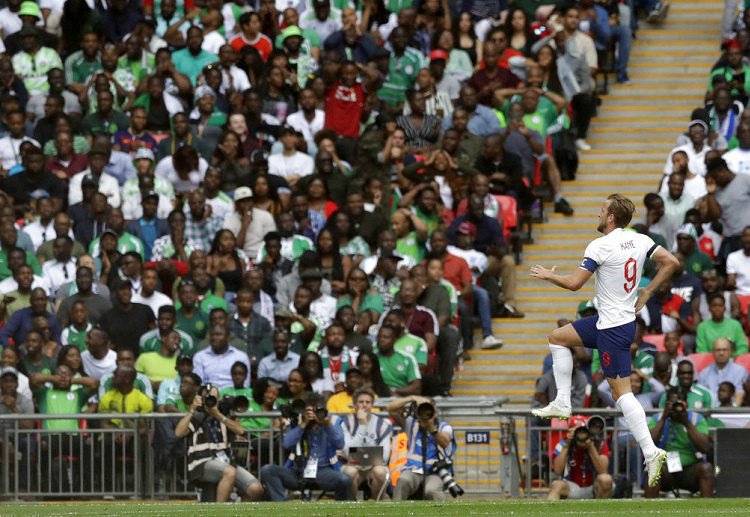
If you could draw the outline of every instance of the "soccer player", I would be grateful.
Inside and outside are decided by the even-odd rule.
[[[598,307],[598,315],[584,318],[553,331],[549,337],[549,345],[553,360],[553,372],[558,391],[556,399],[545,407],[531,411],[536,417],[569,419],[571,415],[570,393],[573,364],[571,347],[584,346],[598,349],[603,372],[612,389],[612,395],[644,453],[649,485],[653,487],[659,479],[666,452],[656,447],[649,432],[645,412],[631,391],[630,383],[631,365],[630,346],[634,339],[636,325],[635,316],[661,284],[669,279],[679,263],[673,255],[645,235],[625,230],[636,208],[632,201],[618,193],[610,195],[602,206],[597,230],[604,235],[589,244],[584,253],[584,258],[578,269],[570,275],[555,274],[556,265],[549,269],[538,265],[531,267],[531,276],[545,280],[565,289],[576,291],[596,272],[595,295]],[[638,289],[645,259],[652,258],[657,266],[657,274],[647,286]]]

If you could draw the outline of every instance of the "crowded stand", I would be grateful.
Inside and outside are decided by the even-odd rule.
[[[371,498],[407,499],[417,494],[422,468],[431,468],[423,494],[436,500],[463,490],[442,478],[456,445],[453,426],[434,412],[434,397],[451,397],[453,378],[475,349],[494,350],[504,346],[492,318],[525,318],[517,299],[517,266],[547,210],[573,217],[563,182],[575,179],[579,152],[591,151],[587,136],[609,76],[628,85],[627,58],[640,21],[664,22],[670,4],[658,2],[496,2],[480,0],[233,0],[69,0],[62,2],[4,0],[0,15],[0,337],[2,352],[0,415],[19,415],[0,424],[15,430],[16,482],[27,493],[103,492],[121,462],[152,446],[154,493],[186,472],[190,488],[214,484],[213,499],[286,500],[289,493],[314,487],[337,499],[354,499],[364,484]],[[685,399],[689,409],[748,405],[750,274],[750,110],[744,110],[750,88],[747,29],[741,16],[708,82],[705,106],[697,108],[643,201],[645,212],[631,227],[676,253],[682,267],[640,314],[632,380],[640,399],[657,408]],[[612,406],[595,352],[582,350],[576,358],[574,407]],[[588,451],[597,476],[551,484],[551,497],[610,494],[613,488],[606,442]],[[283,431],[283,451],[299,451],[292,460],[271,456],[251,472],[226,460],[237,436],[250,435],[265,452],[273,429]],[[552,459],[538,453],[526,461],[562,473],[570,457],[563,443]],[[384,461],[376,465],[338,464],[363,448],[381,447]],[[709,496],[709,469],[696,466],[680,480]],[[555,399],[554,378],[548,372],[538,381],[533,405]],[[394,425],[419,452],[408,455],[396,446]],[[102,481],[87,478],[86,463],[96,458]],[[678,445],[685,467],[692,465],[684,432]],[[100,431],[99,444],[82,443],[83,429]],[[117,414],[155,414],[164,418],[134,420]],[[583,302],[578,315],[596,313],[595,303]],[[284,418],[235,416],[280,411]],[[663,433],[664,422],[656,415],[653,432]],[[36,461],[47,454],[61,462]],[[532,444],[546,438],[529,433]]]

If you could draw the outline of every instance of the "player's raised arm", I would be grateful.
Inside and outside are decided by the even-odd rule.
[[[638,296],[635,307],[636,313],[643,308],[650,297],[662,284],[670,279],[674,271],[679,265],[678,259],[664,248],[658,247],[650,257],[655,262],[657,269],[657,273],[648,285],[638,290]]]
[[[547,269],[540,265],[535,265],[530,268],[530,273],[532,277],[546,280],[558,286],[571,291],[577,291],[587,282],[594,272],[579,266],[574,273],[567,275],[561,275],[554,273],[557,266],[553,266],[551,269]]]

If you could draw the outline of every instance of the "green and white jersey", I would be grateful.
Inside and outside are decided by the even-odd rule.
[[[304,251],[313,250],[314,246],[311,240],[304,236],[295,234],[290,237],[283,238],[281,242],[281,248],[280,253],[282,257],[288,260],[296,262],[298,261]],[[263,243],[256,258],[256,262],[260,263],[266,255],[265,243]]]
[[[689,409],[703,409],[712,407],[716,405],[710,392],[702,386],[693,383],[686,397],[686,401]],[[663,408],[666,402],[666,392],[661,396],[658,407]]]
[[[339,248],[339,250],[341,255],[348,255],[353,256],[360,255],[364,257],[370,256],[370,248],[364,239],[360,236],[356,236],[351,239],[347,245]]]
[[[164,177],[154,175],[154,190],[158,195],[163,196],[171,200],[175,199],[175,193],[173,185]],[[123,184],[122,191],[122,198],[123,202],[130,198],[135,198],[139,200],[141,195],[137,176],[129,179]]]
[[[23,51],[19,52],[12,57],[12,63],[15,74],[21,78],[30,96],[33,96],[49,90],[49,84],[47,78],[48,71],[54,68],[63,68],[63,63],[60,57],[55,50],[47,47],[42,47],[33,55]]]
[[[85,330],[78,330],[72,325],[70,325],[61,331],[61,346],[74,345],[82,352],[87,349],[86,342],[86,338],[89,331],[93,328],[93,324],[87,323]]]
[[[445,279],[441,279],[440,284],[448,290],[453,318],[457,317],[458,311],[457,305],[458,303],[458,292],[455,287],[455,286]]]
[[[382,86],[377,95],[381,99],[392,104],[396,104],[406,100],[406,91],[413,87],[419,70],[426,66],[424,56],[417,50],[411,47],[407,47],[401,57],[391,56],[389,64],[389,71]]]
[[[398,339],[394,345],[394,349],[412,355],[417,360],[418,364],[423,365],[427,364],[428,349],[425,340],[413,334],[406,332],[402,337]]]
[[[144,247],[141,240],[128,232],[124,232],[123,235],[118,238],[117,250],[121,255],[131,251],[136,251],[142,258],[144,254]],[[95,258],[99,257],[100,253],[100,237],[96,237],[90,244],[89,249],[89,253]]]
[[[418,364],[414,356],[394,349],[392,356],[388,357],[377,351],[375,353],[379,360],[381,373],[385,384],[393,388],[399,388],[405,386],[415,379],[420,379],[421,376]]]
[[[79,50],[67,56],[64,66],[65,80],[66,84],[80,83],[84,83],[88,78],[102,69],[99,54],[94,61],[87,61],[84,56],[83,50]]]
[[[161,349],[162,343],[158,327],[142,335],[139,341],[139,347],[140,353],[151,352],[157,352]],[[193,356],[196,350],[196,346],[191,336],[182,330],[176,329],[181,337],[180,350],[180,354],[184,355]]]

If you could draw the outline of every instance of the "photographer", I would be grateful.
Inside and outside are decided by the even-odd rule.
[[[652,437],[657,446],[667,451],[667,458],[661,472],[661,480],[653,487],[645,487],[644,497],[659,497],[660,491],[684,489],[693,493],[700,491],[702,497],[713,497],[714,479],[714,470],[712,464],[706,461],[704,456],[710,449],[709,428],[707,420],[700,415],[689,410],[681,386],[668,389],[664,409],[661,415],[654,415],[649,423]]]
[[[291,451],[286,466],[266,465],[261,468],[261,476],[264,485],[273,501],[287,501],[286,489],[299,490],[310,487],[315,487],[328,491],[333,491],[336,500],[346,500],[350,498],[351,490],[351,478],[338,470],[336,450],[345,448],[344,434],[340,427],[332,425],[323,397],[316,393],[308,393],[305,397],[305,409],[300,415],[290,415],[289,428],[285,431],[283,439],[283,449]]]
[[[407,454],[405,464],[391,476],[396,482],[392,500],[398,501],[407,499],[421,490],[424,479],[424,499],[445,500],[445,489],[451,488],[451,493],[454,497],[463,493],[450,475],[450,459],[456,448],[452,426],[446,422],[437,418],[436,408],[430,399],[418,395],[395,399],[387,405],[387,410],[396,423],[407,434],[407,451],[396,451],[398,457],[401,453]],[[444,476],[446,472],[450,479],[446,480]],[[404,410],[408,405],[408,415]],[[427,476],[423,469],[427,466]],[[444,470],[447,464],[448,470]]]
[[[606,499],[612,497],[613,479],[608,473],[610,451],[608,444],[602,435],[604,428],[603,418],[594,416],[588,420],[588,427],[585,417],[575,416],[570,420],[569,429],[566,438],[558,443],[554,452],[554,472],[564,478],[553,481],[547,500],[572,499]]]
[[[240,424],[220,412],[218,408],[219,391],[216,386],[208,384],[200,388],[199,395],[194,396],[189,412],[179,422],[175,430],[175,435],[180,438],[190,435],[187,452],[188,472],[191,480],[200,482],[217,483],[216,494],[216,502],[228,502],[233,486],[237,488],[244,500],[255,501],[263,495],[263,489],[258,480],[242,467],[231,465],[230,453],[230,440],[232,435],[243,436],[244,430]]]
[[[352,479],[352,493],[356,494],[361,480],[364,476],[369,486],[372,498],[376,499],[380,493],[388,473],[387,464],[390,453],[393,430],[392,424],[387,419],[372,415],[372,410],[375,397],[375,392],[370,388],[365,387],[356,389],[352,397],[356,413],[344,416],[340,424],[344,434],[345,441],[344,454],[348,458],[353,447],[383,447],[383,465],[359,465],[347,464],[341,470]],[[348,370],[347,375],[351,372],[356,370]]]

